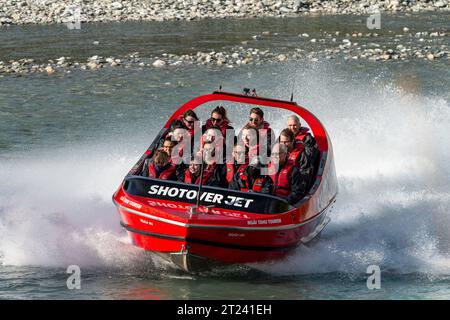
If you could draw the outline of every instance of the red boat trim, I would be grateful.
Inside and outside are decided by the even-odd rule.
[[[243,250],[258,251],[282,251],[295,249],[298,245],[296,243],[288,246],[278,247],[272,247],[250,246],[240,245],[209,241],[205,240],[186,237],[182,237],[165,235],[161,234],[138,230],[127,225],[121,221],[120,225],[130,232],[153,237],[166,239],[179,241],[183,241],[205,245],[224,248]]]
[[[202,228],[211,229],[234,230],[257,230],[261,231],[270,230],[287,230],[294,229],[309,223],[314,220],[320,217],[329,207],[336,197],[334,196],[329,202],[327,206],[323,210],[313,217],[307,220],[297,224],[286,225],[282,226],[266,227],[241,227],[235,226],[231,227],[225,226],[209,225],[189,224],[159,217],[137,211],[123,206],[116,202],[114,198],[113,199],[114,204],[120,209],[124,210],[130,213],[155,220],[183,227],[190,228]]]

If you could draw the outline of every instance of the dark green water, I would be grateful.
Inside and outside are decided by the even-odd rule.
[[[0,298],[11,299],[176,299],[448,299],[450,295],[450,192],[449,86],[450,70],[449,60],[376,63],[359,60],[350,62],[337,59],[333,61],[273,63],[235,68],[203,66],[183,66],[162,68],[105,68],[95,72],[77,71],[70,74],[10,76],[0,78],[0,209]],[[256,87],[260,95],[288,99],[293,87],[296,101],[311,110],[322,120],[332,138],[340,187],[338,202],[321,240],[313,248],[302,247],[287,261],[277,264],[240,267],[194,275],[186,275],[133,247],[119,224],[119,218],[111,201],[111,195],[129,169],[142,153],[173,111],[187,100],[218,88],[219,84],[229,91],[239,91],[243,87]],[[280,34],[255,41],[251,46],[283,52],[297,48],[316,51],[315,44],[297,37],[299,33],[306,32],[318,38],[322,31],[366,32],[365,17],[338,16],[285,19],[227,20],[216,21],[108,24],[83,25],[81,30],[72,32],[61,26],[27,26],[0,29],[0,61],[28,57],[43,61],[67,55],[82,60],[92,55],[119,56],[138,51],[145,57],[165,52],[181,54],[201,50],[226,50],[264,31]],[[420,15],[416,16],[385,16],[378,43],[396,44],[390,31],[399,32],[406,25],[414,32],[436,30],[448,32],[448,15]],[[82,286],[80,290],[67,290],[66,267],[73,264],[81,266]],[[366,285],[368,265],[379,265],[381,269],[381,289],[372,291]],[[271,116],[272,124],[278,131],[284,126],[284,120]],[[232,114],[232,121],[239,123],[246,114]]]

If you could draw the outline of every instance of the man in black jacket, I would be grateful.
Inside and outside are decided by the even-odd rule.
[[[305,170],[309,170],[312,176],[314,169],[318,164],[320,153],[317,143],[315,139],[311,134],[309,129],[301,126],[301,123],[299,117],[295,115],[292,115],[288,117],[287,125],[289,130],[294,134],[295,140],[295,144],[301,144],[304,150],[300,159],[300,166]]]

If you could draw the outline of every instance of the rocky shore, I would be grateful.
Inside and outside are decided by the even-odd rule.
[[[92,72],[104,68],[132,68],[141,69],[170,68],[174,66],[193,65],[200,65],[231,68],[247,65],[256,65],[264,63],[306,61],[315,62],[337,59],[344,61],[351,61],[364,60],[376,63],[388,63],[392,61],[409,61],[421,59],[430,63],[450,60],[450,48],[448,40],[449,34],[445,32],[420,32],[412,33],[405,27],[403,33],[391,34],[391,45],[378,41],[379,35],[375,33],[360,33],[322,32],[320,37],[312,37],[308,34],[304,33],[297,35],[301,44],[297,48],[286,51],[276,51],[276,49],[261,49],[255,48],[258,40],[264,38],[276,38],[278,34],[273,34],[268,31],[264,31],[239,45],[233,47],[226,51],[214,51],[189,53],[180,55],[168,53],[164,53],[157,56],[143,56],[137,51],[124,56],[116,57],[104,57],[97,55],[88,57],[84,60],[75,60],[70,57],[57,57],[44,62],[37,62],[29,58],[5,61],[0,61],[0,77],[7,75],[23,75],[41,73],[51,75],[69,73],[76,70],[84,70]]]
[[[320,13],[327,14],[365,14],[377,12],[407,12],[450,11],[450,0],[444,0],[306,0],[2,0],[0,4],[0,25],[39,24],[65,23],[77,21],[81,23],[88,22],[133,21],[192,20],[206,18],[216,18],[239,17],[243,18],[273,16],[278,17]]]

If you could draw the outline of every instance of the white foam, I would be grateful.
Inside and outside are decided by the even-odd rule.
[[[130,244],[126,235],[119,226],[119,218],[111,201],[112,194],[127,171],[140,155],[133,153],[126,157],[109,151],[106,146],[95,146],[88,148],[73,148],[52,153],[45,152],[39,153],[34,152],[28,157],[5,162],[0,167],[1,186],[0,197],[0,250],[3,264],[14,265],[67,265],[71,264],[94,265],[102,264],[111,265],[127,263],[137,252]]]
[[[322,239],[310,248],[302,247],[286,263],[260,266],[263,270],[276,273],[292,273],[297,274],[323,272],[365,273],[368,265],[377,264],[383,269],[399,273],[421,272],[432,274],[450,274],[450,138],[449,133],[450,107],[444,99],[433,97],[425,97],[412,93],[406,93],[392,86],[385,86],[381,83],[332,83],[332,79],[324,79],[325,71],[307,74],[308,83],[299,85],[299,90],[309,89],[302,97],[326,127],[332,139],[340,191],[334,211],[331,215],[332,220],[323,233]],[[321,89],[325,81],[326,89]]]

